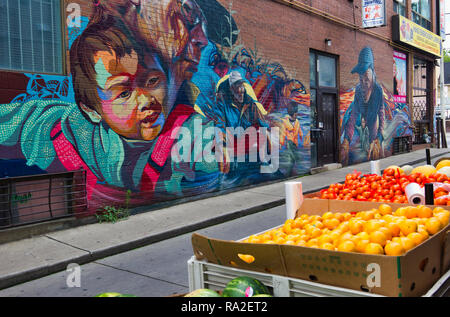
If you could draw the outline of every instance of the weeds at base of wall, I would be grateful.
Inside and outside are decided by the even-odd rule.
[[[115,223],[121,220],[125,220],[129,218],[130,216],[129,204],[131,193],[130,189],[127,192],[125,207],[107,206],[103,207],[103,208],[98,210],[96,217],[99,223]]]
[[[113,206],[104,206],[96,215],[96,217],[99,223],[115,223],[121,220],[125,220],[129,218],[130,214],[130,213],[128,208],[117,207]]]

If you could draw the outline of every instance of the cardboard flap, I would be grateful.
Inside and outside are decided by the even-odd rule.
[[[439,278],[441,276],[443,255],[442,252],[444,235],[446,234],[446,230],[436,234],[432,239],[428,239],[419,246],[412,249],[399,259],[401,259],[401,263],[399,263],[402,283],[401,288],[402,296],[421,296],[427,292]]]
[[[297,217],[298,217],[303,214],[316,215],[320,215],[322,214],[329,209],[329,200],[320,199],[306,198],[305,198],[300,208],[297,212]]]
[[[213,239],[194,233],[192,237],[192,241],[195,257],[200,260],[205,259],[209,262],[221,265],[262,272],[272,274],[282,275],[286,276],[286,270],[280,250],[280,245],[258,244],[253,244]],[[248,261],[248,258],[253,258],[252,262]]]
[[[441,273],[445,273],[446,271],[450,269],[450,230],[447,230],[445,233],[443,248],[442,253],[443,251],[442,262]]]
[[[197,233],[194,233],[191,238],[193,250],[195,257],[199,260],[207,259],[211,262],[214,255],[209,243],[209,239],[206,237]],[[216,262],[213,263],[217,263],[217,260]]]
[[[396,286],[398,282],[395,271],[396,265],[392,265],[396,260],[392,257],[388,257],[376,255],[362,255],[357,253],[339,252],[313,248],[283,245],[282,249],[286,264],[289,276],[320,283],[349,288],[365,292],[382,294]]]

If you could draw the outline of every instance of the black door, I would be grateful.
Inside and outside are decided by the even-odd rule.
[[[321,166],[328,164],[337,162],[338,158],[337,142],[338,138],[338,119],[339,115],[338,106],[338,98],[337,67],[338,61],[336,56],[322,52],[311,50],[310,55],[310,77],[311,99],[311,135],[312,145],[311,149],[312,163],[312,167]]]
[[[318,157],[318,164],[323,165],[337,162],[336,139],[337,141],[337,105],[336,103],[337,99],[335,93],[327,93],[319,91],[317,115],[317,121],[318,127],[321,131],[321,134],[317,141]]]

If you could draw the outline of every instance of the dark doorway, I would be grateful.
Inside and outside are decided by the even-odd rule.
[[[335,56],[311,50],[310,54],[311,100],[312,124],[311,128],[312,150],[312,167],[323,166],[323,165],[337,162],[338,158],[337,144],[338,128],[338,118],[339,116],[338,109],[337,68],[337,59]]]

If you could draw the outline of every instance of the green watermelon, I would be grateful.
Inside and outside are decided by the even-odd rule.
[[[125,294],[123,294],[115,292],[108,292],[106,293],[102,293],[95,296],[96,297],[136,297],[135,295]]]
[[[107,293],[102,293],[95,296],[96,297],[118,297],[122,295],[122,294],[114,292],[105,292]]]
[[[208,289],[198,289],[184,296],[185,297],[221,297],[218,293],[212,290]]]
[[[269,290],[263,283],[256,279],[246,276],[242,276],[234,279],[229,282],[226,286],[223,292],[223,297],[251,297],[255,295],[264,294],[270,294]]]

